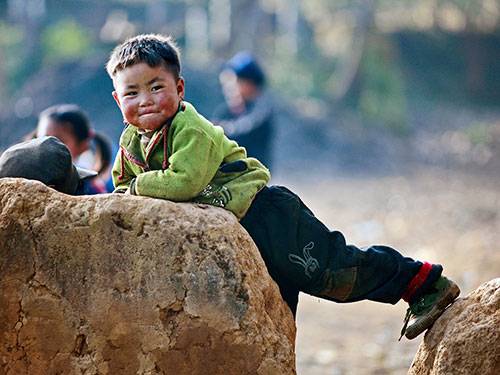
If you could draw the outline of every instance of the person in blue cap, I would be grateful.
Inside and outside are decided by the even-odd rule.
[[[216,125],[222,126],[227,136],[246,148],[248,156],[254,157],[261,161],[270,170],[272,166],[273,114],[272,99],[265,89],[266,77],[261,67],[253,55],[246,51],[241,51],[228,61],[220,75],[220,80],[225,102],[216,108],[211,119]]]

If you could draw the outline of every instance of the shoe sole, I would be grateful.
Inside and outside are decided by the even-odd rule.
[[[423,332],[432,326],[433,324],[445,310],[447,306],[454,302],[460,293],[460,290],[457,284],[450,280],[448,282],[447,290],[442,299],[437,301],[434,307],[428,312],[426,317],[423,318],[414,324],[408,327],[405,332],[405,337],[410,340],[414,339]]]

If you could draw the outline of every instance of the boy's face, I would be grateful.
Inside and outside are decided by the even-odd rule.
[[[114,78],[113,82],[115,90],[113,96],[121,110],[125,121],[143,130],[155,130],[161,127],[165,122],[176,114],[179,101],[183,100],[184,96],[184,80],[181,76],[176,82],[172,73],[166,70],[163,66],[151,67],[146,63],[137,63],[117,72]]]

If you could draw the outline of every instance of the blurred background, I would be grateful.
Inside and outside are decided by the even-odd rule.
[[[300,169],[330,171],[360,169],[398,171],[402,162],[419,161],[486,168],[495,162],[494,148],[498,148],[500,81],[500,2],[493,0],[427,0],[415,1],[393,0],[222,0],[158,1],[134,0],[108,1],[0,0],[0,151],[35,127],[39,111],[60,102],[77,104],[88,113],[95,128],[104,132],[116,142],[121,131],[121,116],[111,97],[112,85],[104,70],[104,65],[112,48],[126,37],[139,33],[156,32],[172,34],[183,50],[183,74],[187,80],[187,97],[205,117],[210,117],[215,107],[223,100],[218,79],[222,63],[240,50],[249,50],[260,60],[278,103],[277,130],[275,140],[275,173]],[[316,164],[327,159],[327,170]]]
[[[75,103],[88,113],[94,128],[104,133],[116,144],[122,129],[122,117],[111,96],[112,84],[103,67],[112,48],[125,38],[140,33],[154,32],[171,34],[182,48],[186,98],[207,118],[224,99],[218,77],[224,62],[240,50],[252,51],[264,68],[275,104],[275,128],[272,182],[291,186],[329,227],[343,231],[350,242],[361,245],[378,242],[390,245],[410,256],[443,264],[448,275],[460,282],[464,294],[497,275],[500,268],[500,195],[497,188],[500,177],[500,1],[494,0],[169,0],[67,0],[0,0],[0,151],[25,137],[36,125],[39,112],[57,103]],[[343,306],[302,296],[298,314],[297,363],[299,375],[345,374],[405,374],[421,339],[410,342],[396,342],[406,306],[385,306],[371,303]]]

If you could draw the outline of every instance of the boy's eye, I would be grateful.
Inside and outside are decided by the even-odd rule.
[[[161,86],[154,86],[152,89],[152,91],[157,91],[161,89],[163,87]]]
[[[123,95],[126,96],[133,96],[137,94],[135,91],[130,91],[128,92],[127,92]]]

